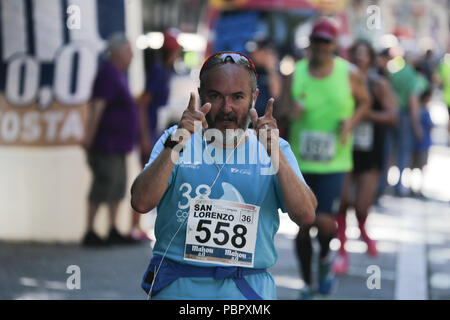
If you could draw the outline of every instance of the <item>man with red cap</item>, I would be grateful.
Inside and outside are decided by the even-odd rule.
[[[170,80],[174,63],[179,56],[181,51],[181,47],[177,40],[175,32],[169,30],[164,32],[164,41],[162,46],[158,51],[155,59],[147,69],[147,76],[145,89],[140,98],[138,104],[140,112],[140,130],[141,162],[143,167],[146,164],[150,156],[153,146],[162,133],[158,131],[157,119],[158,121],[158,110],[162,107],[166,106],[170,95]],[[139,228],[140,214],[132,214],[131,238],[138,240],[147,238],[146,232]]]
[[[306,181],[316,195],[318,202],[315,225],[320,246],[318,278],[318,293],[329,294],[334,286],[334,276],[332,272],[329,245],[336,232],[335,216],[338,212],[343,181],[346,172],[352,171],[352,130],[356,124],[362,120],[367,112],[370,104],[370,99],[364,82],[356,66],[335,55],[337,44],[338,30],[331,21],[322,18],[314,24],[310,37],[308,57],[298,62],[295,69],[291,91],[294,99],[297,103],[293,110],[289,141]],[[302,227],[299,231],[296,241],[296,246],[305,285],[301,293],[301,298],[308,299],[313,297],[312,279],[311,274],[312,246],[309,227]]]

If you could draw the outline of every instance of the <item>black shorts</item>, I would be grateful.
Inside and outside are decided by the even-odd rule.
[[[356,174],[362,173],[371,170],[375,169],[377,170],[381,170],[383,166],[383,154],[381,151],[373,152],[353,151],[353,159],[354,165],[353,172]]]
[[[373,143],[371,149],[366,151],[358,150],[354,148],[353,153],[353,173],[358,174],[366,172],[372,170],[382,170],[383,166],[384,158],[384,147],[386,132],[387,128],[375,124],[374,129],[374,138]]]
[[[345,175],[347,173],[341,172],[343,173],[319,174],[303,174],[305,180],[307,184],[311,189],[315,195],[317,199],[318,205],[316,212],[318,213],[334,215],[338,214],[339,210],[341,196]]]
[[[88,162],[93,174],[93,178],[91,187],[88,198],[89,202],[97,204],[104,203],[111,204],[120,202],[124,198],[126,189],[127,178],[126,177],[126,154],[109,154],[90,151],[88,154]]]

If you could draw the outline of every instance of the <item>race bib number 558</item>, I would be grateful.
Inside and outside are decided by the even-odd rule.
[[[184,259],[198,262],[219,264],[237,266],[253,267],[254,261],[254,256],[257,234],[259,210],[258,206],[221,200],[205,199],[197,199],[191,199],[190,211],[187,226]]]

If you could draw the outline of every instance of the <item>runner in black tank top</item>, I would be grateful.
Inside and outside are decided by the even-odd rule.
[[[381,170],[383,163],[383,153],[385,133],[385,126],[373,121],[365,121],[360,125],[358,126],[354,132],[354,140],[353,159],[354,163],[353,174],[360,174],[372,169]],[[374,93],[374,86],[376,81],[380,81],[381,76],[374,70],[369,70],[368,79],[367,83],[370,94],[372,98],[372,110],[378,112],[383,111],[382,103]]]
[[[369,43],[363,40],[357,40],[350,50],[351,62],[355,63],[365,77],[372,99],[371,110],[366,118],[354,131],[354,150],[353,154],[354,168],[352,173],[347,174],[344,184],[341,201],[340,212],[337,216],[338,229],[337,236],[341,243],[340,249],[332,269],[339,274],[346,273],[349,261],[345,246],[346,212],[349,205],[354,207],[362,239],[367,245],[367,251],[370,256],[377,256],[376,243],[367,234],[365,224],[370,208],[373,203],[379,179],[378,179],[383,162],[383,154],[384,134],[387,126],[396,124],[396,102],[388,81],[382,76],[377,74],[371,69],[374,64],[375,54]]]

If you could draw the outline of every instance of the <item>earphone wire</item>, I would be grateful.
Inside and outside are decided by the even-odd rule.
[[[188,216],[189,215],[187,215],[182,222],[177,230],[174,235],[169,242],[169,243],[165,251],[159,264],[157,269],[156,269],[153,277],[152,282],[147,298],[147,300],[151,300],[151,296],[152,292],[156,277],[168,251],[173,241],[178,233],[184,225],[187,220]]]
[[[147,300],[151,300],[151,296],[153,289],[154,283],[163,262],[172,243],[175,238],[179,232],[186,222],[190,214],[186,215],[186,216],[169,242],[167,247],[163,255],[159,264],[154,273],[150,289],[147,296]],[[218,173],[209,188],[210,192],[217,181],[223,169],[232,155],[234,155],[234,152],[240,144],[245,137],[247,133],[248,124],[244,133],[230,154],[226,159],[224,164],[220,168],[210,156],[210,158],[214,163],[218,171]],[[208,145],[203,134],[203,140],[205,143],[205,149]]]

